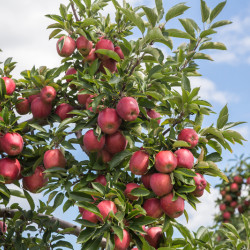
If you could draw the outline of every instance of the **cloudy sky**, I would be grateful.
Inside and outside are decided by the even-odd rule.
[[[215,62],[205,61],[200,61],[200,72],[203,76],[200,78],[192,79],[192,86],[201,86],[201,95],[212,103],[215,111],[219,113],[220,109],[226,104],[228,104],[230,116],[229,117],[230,121],[246,121],[248,123],[238,127],[237,129],[249,142],[250,136],[250,130],[249,126],[250,118],[250,103],[249,99],[250,91],[250,18],[250,2],[246,0],[237,1],[229,0],[221,15],[215,21],[227,19],[233,21],[234,24],[218,29],[218,33],[214,37],[214,41],[224,42],[229,51],[210,51],[210,55],[214,58]],[[51,31],[45,29],[53,21],[43,16],[46,14],[55,14],[59,13],[59,3],[67,4],[68,0],[24,0],[20,1],[14,0],[0,0],[0,32],[1,36],[0,43],[0,47],[3,51],[0,55],[0,61],[4,60],[8,57],[12,57],[19,63],[14,73],[15,78],[19,78],[19,72],[25,69],[29,69],[34,65],[38,66],[45,65],[49,67],[55,67],[59,65],[61,58],[57,55],[55,47],[56,41],[47,39]],[[188,208],[191,217],[190,221],[187,225],[191,230],[196,230],[198,226],[205,225],[211,225],[212,216],[216,211],[213,201],[219,193],[213,189],[211,195],[206,194],[202,199],[203,203],[198,206],[198,213]],[[200,20],[200,13],[198,1],[187,0],[187,5],[192,7],[186,13],[185,17],[190,17],[196,20]],[[250,143],[246,142],[243,146],[233,145],[234,154],[239,155],[241,154],[250,155]],[[223,154],[224,161],[218,165],[223,168],[228,165],[227,160],[232,158],[234,155],[227,152]],[[154,1],[144,0],[131,0],[134,6],[141,4],[152,6]],[[181,1],[169,0],[166,3],[165,9]],[[169,21],[170,28],[181,27],[176,21]],[[216,116],[207,119],[205,124],[209,125],[215,121]],[[207,1],[209,6],[212,7],[220,1]],[[109,6],[104,12],[105,13],[114,11],[113,7]],[[66,217],[70,220],[75,219],[66,214]],[[60,211],[59,215],[65,217]],[[215,180],[211,183],[215,186]],[[37,199],[42,195],[36,195]],[[180,221],[184,221],[183,217]]]

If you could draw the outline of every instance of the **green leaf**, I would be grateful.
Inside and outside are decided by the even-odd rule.
[[[0,97],[1,99],[5,96],[3,95],[6,95],[6,87],[5,82],[1,77],[0,80]]]
[[[96,205],[90,203],[85,201],[81,201],[77,203],[76,204],[76,205],[85,209],[95,214],[100,217],[102,217],[99,210],[96,206]]]
[[[25,196],[21,191],[13,189],[9,189],[10,193],[10,195],[22,198],[25,198]]]
[[[193,37],[195,38],[195,32],[193,24],[191,20],[187,18],[185,19],[179,19],[179,20],[184,28],[188,34],[189,34]]]
[[[199,50],[210,49],[226,50],[227,50],[226,46],[222,43],[218,42],[206,42],[202,44],[199,48]]]
[[[211,29],[219,27],[226,25],[228,25],[232,23],[231,21],[226,20],[223,20],[216,22],[210,26]]]
[[[112,226],[112,228],[115,234],[119,237],[120,241],[124,240],[123,239],[123,229],[117,226]]]
[[[138,196],[148,196],[150,193],[150,191],[145,188],[137,188],[133,189],[130,193],[131,195]]]
[[[123,151],[119,153],[116,154],[112,159],[109,164],[110,166],[111,171],[113,169],[117,166],[124,160],[128,158],[128,157],[132,155],[132,152],[128,150],[124,150],[126,151]]]
[[[190,143],[189,143],[185,141],[177,140],[179,141],[175,141],[172,146],[173,148],[184,147],[190,147],[191,146]]]
[[[166,29],[166,33],[167,32],[169,36],[174,37],[180,38],[184,38],[192,40],[197,40],[189,34],[183,31],[176,29]]]
[[[163,15],[164,11],[163,4],[162,0],[155,0],[155,3],[159,18],[159,20],[163,17],[160,15]]]
[[[174,172],[175,173],[181,174],[188,177],[194,177],[196,176],[195,172],[189,169],[185,168],[179,168],[179,167],[175,169]]]
[[[34,124],[28,124],[29,126],[35,128],[35,129],[45,133],[47,133],[47,132],[43,127],[36,123]]]
[[[63,193],[59,193],[55,198],[53,206],[53,209],[55,209],[62,204],[62,203],[64,199],[64,194]]]
[[[92,187],[99,192],[104,195],[105,193],[105,187],[101,184],[96,182],[92,182]]]
[[[229,116],[228,111],[227,105],[225,105],[220,112],[219,116],[217,120],[217,128],[219,129],[223,128],[226,123],[227,123],[228,119]]]
[[[224,138],[222,132],[217,129],[213,127],[209,127],[204,129],[203,129],[200,134],[202,135],[206,135],[210,134],[215,136],[219,138],[224,141]]]
[[[228,182],[228,179],[226,175],[222,172],[221,171],[215,163],[210,161],[207,161],[207,162],[209,165],[209,169],[205,169],[207,170],[205,171],[216,175],[220,177],[227,182]]]
[[[186,10],[190,8],[191,7],[186,6],[184,3],[181,3],[177,4],[170,8],[166,14],[165,21],[166,19],[166,22],[173,18],[183,14]]]
[[[146,15],[148,20],[152,26],[153,27],[155,27],[158,17],[157,14],[154,9],[149,8],[145,6],[142,7],[142,8],[144,11]]]
[[[103,49],[99,49],[94,52],[97,53],[108,56],[108,57],[113,59],[118,62],[122,61],[121,60],[118,54],[115,52],[111,50]]]
[[[68,141],[64,141],[61,143],[62,147],[64,147],[66,149],[71,150],[75,150],[75,149],[72,144]]]
[[[67,18],[67,9],[65,5],[64,4],[60,4],[60,10],[59,8],[60,12],[60,13],[63,19],[66,20]]]
[[[98,26],[99,24],[97,20],[93,18],[88,18],[84,19],[81,23],[81,27],[83,28],[87,27],[91,25]]]
[[[82,231],[80,233],[77,239],[77,243],[82,244],[89,240],[94,234],[96,230],[96,228],[87,228]]]
[[[201,9],[202,21],[203,23],[207,21],[209,17],[210,13],[210,11],[205,1],[203,0],[201,0]]]
[[[224,227],[225,227],[231,232],[239,239],[240,239],[240,237],[237,231],[237,230],[232,224],[228,223],[222,223]]]
[[[213,61],[213,60],[209,55],[202,53],[196,53],[193,57],[193,59],[203,59]]]
[[[243,220],[245,227],[247,238],[250,239],[250,222],[248,218],[247,218],[242,214],[241,216]],[[249,240],[248,241],[250,244]]]
[[[25,190],[23,190],[24,192],[24,194],[30,206],[30,209],[34,211],[35,209],[35,204],[32,198],[29,193]]]
[[[222,10],[224,7],[226,3],[226,1],[219,3],[212,11],[210,15],[210,22],[212,22],[218,15]]]
[[[182,85],[183,89],[184,89],[189,92],[191,91],[190,79],[189,81],[188,77],[184,74],[182,74]]]
[[[202,32],[201,31],[200,38],[203,38],[207,36],[212,34],[217,33],[217,32],[212,29],[208,29],[206,30]]]
[[[53,249],[57,247],[65,247],[70,249],[74,249],[71,243],[67,241],[60,240],[58,241],[54,244],[52,246]]]
[[[222,151],[222,147],[221,146],[218,142],[213,140],[209,140],[208,143],[208,145],[214,149],[221,155]]]
[[[228,138],[232,138],[236,140],[236,141],[238,140],[242,140],[246,141],[246,140],[239,132],[232,130],[226,130],[222,132],[223,136],[228,139]]]
[[[63,30],[61,29],[56,29],[52,31],[49,36],[49,40],[56,36],[58,34]]]
[[[10,191],[9,191],[7,187],[6,189],[6,186],[4,184],[0,183],[0,193],[1,193],[7,197],[9,198],[10,196]]]

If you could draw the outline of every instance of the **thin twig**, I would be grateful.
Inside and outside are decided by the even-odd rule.
[[[171,128],[173,128],[178,124],[182,122],[182,119],[184,114],[182,111],[178,118],[177,117],[175,121],[172,125],[172,126],[167,129],[162,133],[164,136],[169,132],[170,132]]]
[[[76,21],[80,21],[80,19],[79,19],[77,14],[76,11],[74,4],[71,0],[70,3],[73,13],[75,17]]]

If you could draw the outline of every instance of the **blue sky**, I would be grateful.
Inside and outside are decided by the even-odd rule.
[[[246,121],[247,123],[236,128],[248,141],[244,143],[244,146],[236,145],[232,145],[233,153],[223,152],[223,162],[219,164],[221,169],[225,168],[228,164],[227,160],[241,154],[250,155],[250,129],[249,125],[250,121],[250,55],[250,2],[246,0],[237,1],[229,0],[222,13],[216,19],[216,21],[227,19],[233,21],[233,24],[218,29],[218,34],[214,35],[214,41],[224,42],[229,51],[209,51],[215,62],[199,60],[201,78],[192,81],[193,86],[201,85],[201,96],[210,101],[213,106],[213,110],[218,113],[225,104],[228,104],[230,121]],[[46,28],[52,22],[43,16],[46,14],[53,14],[58,13],[59,3],[68,4],[66,0],[59,1],[39,0],[34,1],[30,0],[19,1],[11,0],[6,1],[0,0],[1,5],[0,16],[0,32],[1,36],[0,47],[3,51],[0,55],[0,62],[10,56],[19,63],[13,75],[18,78],[18,73],[22,70],[31,68],[34,64],[37,66],[46,65],[49,67],[59,66],[61,58],[57,55],[55,48],[56,41],[52,40],[48,41],[49,32]],[[202,199],[203,203],[198,206],[198,213],[188,208],[191,218],[190,223],[186,224],[190,229],[194,230],[201,225],[211,225],[212,216],[216,211],[213,201],[218,196],[218,191],[212,189],[212,195],[206,194]],[[182,17],[190,17],[196,20],[200,20],[200,8],[199,1],[187,1],[187,5],[191,7]],[[61,211],[57,210],[56,215],[65,219],[72,220],[76,217],[77,211],[76,208],[63,215]],[[144,0],[127,1],[132,2],[134,6],[142,4],[152,7],[154,1]],[[166,9],[181,1],[167,0],[164,4]],[[169,28],[181,27],[177,19],[169,22]],[[215,122],[216,114],[205,121],[207,126]],[[207,0],[209,7],[213,7],[221,1],[211,1]],[[36,199],[42,198],[41,194],[35,195]],[[218,179],[210,181],[215,185]],[[110,7],[107,9],[111,12],[114,10]],[[184,218],[179,218],[182,223]],[[169,53],[168,49],[163,51]],[[106,8],[104,13],[108,13]]]

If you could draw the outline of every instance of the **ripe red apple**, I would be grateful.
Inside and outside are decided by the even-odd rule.
[[[96,49],[91,49],[91,50],[88,55],[84,58],[83,62],[87,62],[90,66],[97,58],[97,56],[95,52]]]
[[[0,232],[3,234],[5,234],[7,230],[7,226],[6,223],[5,223],[2,221],[0,221]]]
[[[149,163],[149,155],[145,152],[141,150],[135,152],[130,159],[129,167],[131,172],[134,174],[139,175],[144,175],[147,171],[147,170]]]
[[[159,218],[163,215],[163,211],[160,204],[160,200],[156,198],[152,198],[148,199],[144,202],[143,207],[146,212],[147,216],[149,216],[155,218]]]
[[[195,147],[197,144],[199,139],[198,135],[195,130],[188,128],[184,128],[186,129],[181,130],[180,134],[178,136],[178,140],[186,141],[186,142],[190,143],[191,146],[189,147],[191,148]]]
[[[90,95],[91,94],[78,94],[77,97],[79,104],[83,105],[85,107],[86,106],[86,102]],[[81,89],[80,92],[84,90],[85,89]]]
[[[155,167],[157,170],[158,171],[162,173],[168,173],[173,172],[177,165],[177,159],[175,155],[170,151],[160,151],[160,152],[156,154],[155,159]]]
[[[245,210],[244,209],[242,205],[239,205],[238,208],[238,212],[240,213],[244,213]]]
[[[78,50],[83,56],[87,56],[91,50],[93,46],[93,43],[83,36],[79,36],[81,37],[78,37],[76,41],[76,45]]]
[[[178,196],[177,200],[173,201],[172,202],[173,197],[173,193],[171,193],[161,198],[160,203],[161,203],[161,207],[166,214],[171,218],[176,218],[182,215],[184,211],[184,205],[185,207],[184,199],[179,196]]]
[[[46,151],[44,155],[43,162],[46,169],[48,169],[54,167],[58,167],[65,168],[66,164],[66,160],[63,154],[60,149],[52,149],[47,151]]]
[[[43,102],[41,98],[39,97],[38,97],[34,99],[31,104],[31,111],[33,115],[34,118],[39,119],[46,118],[50,115],[52,108],[52,107],[51,103],[47,103]]]
[[[2,175],[4,177],[6,185],[11,183],[15,180],[16,180],[20,173],[21,169],[21,167],[19,161],[16,159],[6,158],[2,158],[4,159],[0,159],[0,175]]]
[[[137,101],[132,97],[122,97],[124,98],[120,99],[116,107],[117,112],[120,117],[124,120],[127,121],[131,121],[135,120],[138,116],[140,111],[139,108]]]
[[[238,175],[239,176],[234,176],[233,178],[234,182],[238,184],[242,184],[243,182],[243,178],[242,177]]]
[[[107,39],[103,39],[99,40],[96,44],[95,48],[96,50],[103,49],[114,51],[114,46],[112,42],[113,41],[111,41]],[[103,55],[99,53],[96,53],[99,59],[100,58],[102,60],[107,60],[110,58],[106,55]]]
[[[194,157],[192,153],[187,149],[181,148],[174,152],[175,156],[176,154],[177,160],[177,167],[185,168],[189,169],[193,168],[194,162]]]
[[[108,185],[107,184],[107,181],[105,176],[104,175],[100,175],[92,182],[97,182],[103,185],[104,186]]]
[[[101,159],[103,162],[104,163],[110,162],[112,159],[112,154],[107,151],[108,150],[103,149],[102,150],[98,152],[98,157],[101,158]]]
[[[17,133],[7,133],[2,137],[1,141],[1,145],[4,152],[12,156],[17,155],[21,153],[23,149],[23,139],[21,135]]]
[[[95,95],[91,95],[87,98],[86,103],[86,109],[92,111],[90,112],[94,112],[92,107],[88,105],[90,105],[93,101],[95,96],[96,98],[96,95]],[[99,106],[97,106],[96,111],[97,114],[99,111]]]
[[[19,97],[18,100],[21,100],[17,102],[16,106],[16,110],[18,114],[23,115],[29,113],[30,109],[30,103],[27,98],[25,98]]]
[[[112,210],[115,215],[117,212],[117,208],[114,202],[109,200],[104,200],[100,202],[97,206],[99,210],[101,215],[102,215],[102,218],[98,217],[99,222],[100,221],[104,221],[101,219],[105,219]]]
[[[119,56],[122,61],[124,59],[124,55],[120,47],[118,46],[117,45],[114,49],[114,50]]]
[[[100,71],[105,74],[106,74],[105,68],[106,68],[112,73],[118,72],[117,71],[117,65],[116,67],[117,62],[115,60],[111,59],[107,59],[107,60],[102,61],[99,67],[99,71]]]
[[[147,230],[147,235],[146,233],[145,238],[150,245],[155,248],[158,248],[159,246],[160,239],[162,238],[162,229],[159,227],[152,227]]]
[[[130,194],[130,193],[133,189],[141,187],[137,184],[135,183],[128,183],[126,186],[126,188],[124,192],[125,196],[127,196],[129,200],[133,201],[138,199],[138,197]]]
[[[27,190],[28,190],[33,193],[36,193],[39,189],[43,187],[47,184],[48,180],[49,179],[45,178],[45,174],[43,173],[44,169],[43,166],[38,166],[35,171],[31,176],[23,177],[23,187]]]
[[[87,210],[84,210],[82,213],[82,219],[89,221],[96,224],[98,222],[98,218],[97,218],[96,214],[93,213]]]
[[[40,94],[33,94],[35,95],[31,95],[28,97],[28,101],[30,102],[30,105],[33,101],[34,100],[38,97],[40,97]]]
[[[147,115],[152,119],[156,119],[161,117],[161,114],[152,109],[148,109],[150,110],[147,110]],[[159,119],[157,120],[158,124],[160,124],[161,120]]]
[[[148,174],[142,175],[141,179],[143,184],[145,188],[150,189],[151,189],[150,184],[150,179],[152,175],[151,173],[146,173]]]
[[[231,218],[231,214],[227,211],[223,213],[223,218],[227,220],[229,220]]]
[[[233,201],[230,203],[230,207],[235,208],[236,208],[238,204],[237,201]]]
[[[226,195],[226,191],[225,190],[221,190],[220,193],[223,197],[224,196]]]
[[[67,118],[73,117],[73,114],[67,114],[70,112],[74,109],[71,105],[66,103],[63,103],[58,106],[57,107],[55,110],[55,114],[57,114],[60,118],[62,121]]]
[[[247,179],[246,183],[249,184],[250,184],[250,175]]]
[[[150,181],[150,186],[155,194],[158,196],[162,196],[168,194],[172,191],[173,187],[173,186],[171,183],[171,179],[169,175],[167,174],[159,173],[155,173],[151,176]]]
[[[197,197],[201,197],[202,196],[207,185],[207,181],[205,180],[204,176],[198,173],[196,173],[196,177],[195,175],[194,179],[196,187],[195,192],[194,190],[193,195]]]
[[[119,131],[118,131],[113,134],[109,135],[106,135],[106,140],[105,149],[112,154],[115,154],[125,150],[127,145],[127,141],[124,135]]]
[[[51,103],[56,97],[56,90],[51,86],[45,86],[41,91],[40,96],[42,100],[43,101],[47,103]]]
[[[124,228],[123,231],[123,237],[122,242],[117,235],[114,236],[114,240],[115,246],[114,250],[127,250],[130,244],[131,239],[129,233]]]
[[[247,208],[250,204],[250,201],[248,200],[244,200],[244,204]]]
[[[74,68],[72,67],[70,68],[66,71],[65,76],[72,75],[73,75],[77,73],[77,70]],[[74,78],[70,78],[66,79],[66,83],[67,81],[68,83],[72,81],[73,79]]]
[[[97,139],[99,138],[95,135],[93,130],[90,130],[86,132],[83,138],[83,143],[87,150],[87,151],[92,152],[97,152],[101,150],[104,146],[105,142],[105,136],[102,136],[100,140]]]
[[[105,108],[105,109],[99,112],[98,119],[98,124],[102,131],[103,132],[107,134],[113,134],[117,131],[121,124],[121,119],[118,115],[115,109],[109,108]]]
[[[78,207],[78,209],[81,215],[85,210],[85,209],[81,207]]]
[[[75,43],[74,39],[70,38],[72,37],[66,36],[62,36],[58,41],[56,45],[57,50],[58,54],[62,57],[68,57],[72,55],[76,47],[76,43]],[[63,40],[65,41],[63,41],[63,45],[60,50],[59,46],[59,43]]]
[[[232,199],[231,195],[227,194],[225,197],[225,199],[226,201],[231,202],[232,200]]]
[[[219,209],[220,207],[220,211],[225,211],[226,209],[226,204],[222,203],[224,204],[220,204]]]
[[[231,193],[232,192],[236,192],[240,189],[239,188],[237,183],[232,183],[230,186]]]
[[[10,78],[6,77],[2,77],[3,81],[4,80],[6,88],[6,93],[7,95],[11,95],[15,90],[16,86],[15,82]]]

